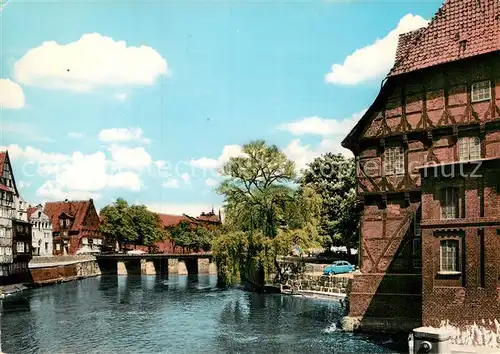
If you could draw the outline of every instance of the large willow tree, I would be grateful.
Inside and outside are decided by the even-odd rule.
[[[213,250],[219,271],[219,280],[227,284],[239,280],[257,290],[262,289],[266,279],[272,274],[280,275],[281,270],[277,261],[278,256],[288,254],[292,246],[308,247],[318,244],[317,221],[320,212],[321,198],[310,188],[299,188],[295,183],[295,165],[274,145],[268,145],[263,141],[255,141],[243,146],[241,156],[231,158],[221,169],[223,180],[217,191],[225,197],[225,229],[214,241]]]

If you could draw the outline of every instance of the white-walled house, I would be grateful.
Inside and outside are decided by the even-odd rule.
[[[32,242],[33,256],[53,256],[53,248],[52,225],[50,219],[43,211],[43,206],[40,204],[35,207],[30,207],[28,210],[28,215],[29,221],[32,225]]]
[[[29,278],[29,271],[28,264],[31,259],[31,225],[27,220],[27,205],[17,189],[13,172],[9,156],[7,151],[0,151],[0,285],[26,282]]]

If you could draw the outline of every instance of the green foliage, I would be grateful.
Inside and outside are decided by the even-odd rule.
[[[202,226],[198,225],[192,225],[186,221],[182,221],[176,226],[169,229],[169,238],[173,241],[175,245],[181,247],[185,249],[196,250],[200,250],[207,251],[211,249],[211,244],[214,237],[214,231],[208,229]]]
[[[126,242],[152,246],[155,242],[160,241],[165,238],[165,232],[162,227],[160,220],[159,215],[148,210],[146,206],[142,205],[134,205],[130,206],[124,199],[119,198],[112,204],[104,207],[100,213],[103,223],[100,228],[101,232],[107,239],[110,244],[117,242],[121,245]]]
[[[335,154],[327,153],[315,159],[304,172],[300,182],[302,186],[308,186],[312,188],[321,196],[323,201],[320,222],[320,234],[326,237],[328,244],[347,246],[348,249],[353,246],[357,245],[358,239],[357,234],[359,226],[359,213],[356,206],[356,172],[355,163],[353,158],[347,159],[341,154]]]
[[[137,239],[138,235],[135,230],[132,217],[128,211],[130,207],[125,199],[119,198],[111,205],[108,205],[101,209],[100,214],[103,223],[100,229],[101,233],[105,236],[109,244],[113,244],[118,241],[119,245],[125,241],[134,241]]]
[[[273,273],[279,276],[281,271],[276,257],[289,254],[294,245],[305,247],[316,245],[321,241],[316,230],[320,213],[321,197],[311,188],[294,185],[295,165],[275,145],[269,146],[263,141],[255,141],[243,146],[243,156],[233,157],[222,167],[221,173],[225,178],[217,190],[225,199],[226,230],[214,239],[213,250],[219,273],[224,282],[230,283],[240,280],[262,286],[264,281],[264,277],[268,278]]]
[[[148,210],[146,206],[142,205],[132,205],[128,211],[132,219],[137,238],[142,245],[151,246],[165,238],[166,233],[162,226],[159,215]]]

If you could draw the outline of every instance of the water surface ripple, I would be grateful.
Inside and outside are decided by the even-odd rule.
[[[338,303],[276,295],[258,295],[234,289],[221,291],[215,287],[216,278],[211,276],[172,276],[168,279],[152,276],[104,276],[30,290],[3,300],[1,327],[2,350],[6,353],[223,353],[299,353],[303,354],[322,353],[386,353],[400,351],[392,347],[388,347],[389,339],[381,337],[377,338],[351,334],[336,330],[336,325],[344,313]]]

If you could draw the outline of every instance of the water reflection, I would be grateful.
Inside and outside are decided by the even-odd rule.
[[[220,290],[216,288],[216,276],[194,276],[110,276],[94,278],[31,290],[3,301],[2,330],[2,349],[9,353],[108,353],[123,352],[146,353],[157,352],[184,353],[267,353],[271,352],[304,353],[388,352],[387,348],[378,345],[366,337],[355,336],[338,331],[328,334],[325,330],[338,321],[343,311],[337,303],[307,300],[288,296],[251,294],[236,290]]]

